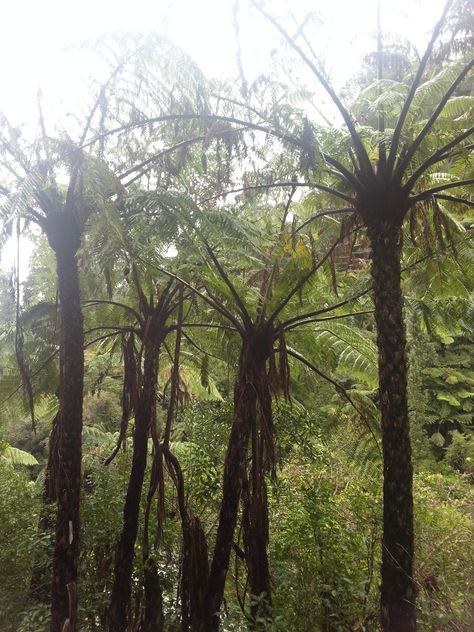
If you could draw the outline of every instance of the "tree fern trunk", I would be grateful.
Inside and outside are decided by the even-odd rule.
[[[78,568],[80,521],[79,511],[81,488],[82,416],[84,365],[84,336],[76,253],[80,243],[80,234],[73,217],[65,214],[59,214],[51,218],[47,236],[56,254],[58,288],[60,311],[60,360],[61,368],[59,422],[57,500],[58,506],[53,564],[51,632],[61,632],[65,620],[69,618],[69,631],[74,632],[77,606],[75,597]]]
[[[382,422],[382,434],[384,469],[384,497],[382,559],[381,620],[383,632],[413,632],[416,627],[416,616],[415,603],[416,593],[413,577],[413,565],[414,547],[412,469],[407,398],[407,379],[406,346],[401,285],[400,258],[401,228],[388,224],[368,227],[372,250],[372,272],[379,357],[379,387]]]
[[[250,629],[254,630],[265,629],[266,625],[262,621],[271,621],[271,587],[267,548],[269,539],[268,508],[266,486],[262,471],[252,476],[253,481],[250,490],[248,482],[244,487],[243,517],[242,515],[244,549],[248,572],[249,587],[253,602],[250,609],[251,620]],[[258,465],[253,461],[251,469],[257,469]]]
[[[163,597],[161,584],[156,561],[153,557],[148,557],[145,562],[144,571],[144,608],[143,619],[139,629],[142,632],[163,632],[164,628]]]
[[[219,611],[222,603],[232,544],[245,472],[248,443],[252,426],[255,422],[257,405],[257,392],[260,372],[264,371],[265,364],[257,364],[252,354],[251,345],[244,345],[239,361],[239,371],[234,390],[234,411],[233,420],[224,467],[223,484],[223,494],[219,517],[219,522],[207,590],[208,619],[201,628],[202,632],[218,631],[219,627]]]
[[[133,438],[133,448],[132,465],[124,508],[122,532],[116,549],[113,586],[107,619],[109,632],[123,632],[127,629],[131,592],[131,580],[132,576],[135,544],[138,531],[140,502],[147,460],[147,449],[150,424],[155,414],[157,373],[158,369],[158,354],[152,341],[149,338],[145,345],[145,352],[143,384],[135,420],[135,426]]]

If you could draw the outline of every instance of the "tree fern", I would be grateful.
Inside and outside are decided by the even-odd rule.
[[[0,459],[4,462],[9,464],[13,466],[31,466],[38,465],[37,459],[30,453],[15,447],[9,445],[5,445],[0,453]]]

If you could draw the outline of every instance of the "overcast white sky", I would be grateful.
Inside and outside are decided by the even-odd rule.
[[[2,89],[0,93],[0,110],[6,113],[15,126],[37,118],[36,92],[40,86],[55,87],[58,94],[68,91],[68,83],[74,80],[74,73],[68,70],[68,55],[63,52],[68,46],[114,31],[155,31],[166,36],[190,54],[206,74],[223,77],[236,76],[236,42],[232,19],[234,0],[3,0],[0,27],[0,56],[2,68]],[[334,84],[339,87],[358,67],[361,53],[373,49],[373,36],[376,26],[376,0],[267,0],[266,4],[272,15],[281,16],[288,31],[292,33],[310,11],[321,13],[323,27],[311,30],[315,35],[311,43],[316,52],[323,57]],[[421,50],[441,12],[445,0],[382,0],[382,30],[408,39]],[[268,69],[272,50],[282,50],[284,46],[276,33],[254,10],[250,11],[248,0],[240,0],[240,37],[244,70],[249,80]],[[4,269],[11,265],[12,251],[9,247],[2,257]]]
[[[38,86],[54,76],[63,48],[82,40],[115,31],[156,31],[167,36],[192,56],[208,75],[235,75],[235,39],[232,23],[232,0],[3,0],[0,27],[0,58],[2,62],[2,93],[0,97],[0,110],[6,110],[18,119],[29,111]],[[365,49],[376,26],[376,0],[266,0],[271,13],[286,16],[285,24],[290,32],[295,29],[288,15],[290,8],[300,21],[310,11],[321,12],[325,25],[312,43],[317,51],[323,53],[336,83],[347,78],[357,66],[360,50]],[[421,47],[440,13],[444,0],[382,0],[383,29],[405,37]],[[240,0],[241,27],[240,31],[245,71],[250,77],[259,73],[268,65],[270,50],[283,46],[277,36],[255,11],[248,12],[248,0]]]

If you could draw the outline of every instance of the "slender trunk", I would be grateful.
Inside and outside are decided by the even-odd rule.
[[[56,490],[59,455],[58,451],[59,429],[59,411],[53,419],[52,427],[49,439],[48,458],[45,473],[43,488],[42,503],[38,526],[38,531],[39,535],[50,534],[54,531],[54,521],[52,512],[53,506],[57,498]],[[33,599],[45,603],[49,603],[51,596],[51,575],[49,563],[46,563],[42,560],[37,560],[33,567],[30,581],[29,594]],[[52,552],[47,556],[50,559]]]
[[[206,587],[209,574],[207,543],[206,537],[199,518],[195,516],[190,516],[188,521],[183,539],[183,579],[187,584],[186,588],[188,604],[187,607],[189,614],[188,622],[183,617],[182,628],[182,632],[200,632],[201,622],[205,616],[207,603],[206,602]]]
[[[114,579],[108,613],[108,629],[112,632],[124,632],[127,628],[127,623],[131,594],[131,582],[133,567],[134,551],[138,530],[140,502],[146,466],[148,438],[150,425],[155,415],[156,401],[156,389],[158,365],[158,359],[157,346],[149,338],[145,344],[145,352],[143,386],[135,419],[135,426],[133,438],[133,448],[132,465],[123,514],[123,524],[122,531],[116,550],[114,572]]]
[[[56,254],[58,288],[60,311],[60,359],[61,367],[58,450],[59,454],[59,464],[57,484],[57,497],[58,509],[56,525],[56,535],[53,559],[52,603],[51,612],[51,632],[61,632],[65,621],[69,619],[69,632],[76,632],[76,587],[78,567],[80,524],[81,462],[82,446],[81,442],[84,368],[84,336],[76,253],[80,243],[80,233],[72,216],[58,214],[51,223],[47,236]]]
[[[144,596],[145,598],[143,619],[140,628],[140,632],[163,632],[164,628],[163,597],[161,584],[156,561],[153,556],[148,556],[145,561],[144,566]]]
[[[407,372],[405,331],[403,317],[403,301],[401,289],[400,257],[401,245],[401,229],[391,223],[368,227],[372,250],[372,272],[379,357],[379,388],[382,425],[382,435],[384,466],[384,496],[382,552],[381,623],[384,632],[413,632],[416,628],[416,611],[415,607],[416,591],[413,579],[414,538],[413,515],[412,467],[407,398]]]
[[[268,512],[266,486],[263,473],[254,458],[252,462],[252,482],[250,487],[246,480],[243,496],[243,535],[244,549],[248,572],[248,580],[252,599],[250,611],[252,621],[250,628],[255,630],[267,627],[264,621],[270,620],[271,596],[271,588],[267,549],[269,537]],[[258,453],[258,445],[254,453]]]
[[[162,454],[159,444],[157,428],[155,423],[151,429],[151,435],[154,443],[155,453],[151,471],[148,495],[144,515],[142,550],[144,582],[144,606],[141,615],[140,632],[163,632],[164,626],[163,597],[156,558],[150,551],[149,532],[149,524],[153,498],[157,489],[159,494],[158,511],[158,530],[157,543],[160,539],[164,508],[163,487],[162,481],[163,477]]]
[[[207,625],[206,589],[209,573],[208,563],[207,540],[200,521],[198,517],[190,515],[186,504],[183,473],[179,461],[166,445],[163,445],[162,450],[168,464],[174,471],[179,511],[181,519],[182,535],[182,560],[180,593],[181,603],[181,632],[199,632],[204,629],[210,629]]]
[[[223,484],[223,492],[214,552],[210,572],[207,590],[208,620],[202,628],[202,632],[217,631],[219,627],[219,612],[223,597],[238,509],[245,473],[248,442],[252,426],[255,422],[256,416],[259,385],[264,378],[266,355],[258,357],[256,351],[257,345],[245,342],[239,360],[239,370],[234,392],[234,414],[224,467]]]

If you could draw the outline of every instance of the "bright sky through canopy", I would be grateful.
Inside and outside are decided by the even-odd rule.
[[[190,55],[207,75],[219,77],[237,77],[236,38],[233,16],[234,0],[133,0],[83,0],[79,3],[68,0],[6,0],[2,6],[2,19],[0,23],[0,53],[2,61],[2,92],[0,96],[0,112],[4,112],[15,127],[29,122],[37,124],[37,90],[42,85],[47,94],[54,93],[53,101],[57,103],[74,93],[77,60],[82,64],[81,73],[85,78],[89,71],[79,56],[75,57],[63,52],[87,39],[96,39],[104,34],[120,31],[157,32],[164,35]],[[312,35],[311,45],[323,62],[336,89],[359,69],[362,54],[374,49],[377,0],[292,0],[267,0],[266,4],[273,15],[280,17],[288,32],[294,33],[309,13],[315,12],[309,31]],[[279,36],[250,5],[249,0],[239,0],[239,35],[244,73],[249,81],[268,70],[274,52],[283,61],[287,51]],[[381,0],[382,16],[382,30],[391,37],[409,40],[419,51],[423,50],[428,37],[442,10],[445,0]],[[4,267],[9,268],[13,253],[10,246],[3,254]],[[45,119],[54,120],[54,113],[45,111]],[[324,108],[325,104],[323,96],[319,104]]]
[[[24,113],[34,111],[37,87],[50,79],[63,49],[70,45],[114,31],[156,31],[166,36],[190,54],[208,75],[235,76],[235,36],[233,26],[233,0],[134,0],[83,0],[79,3],[68,0],[8,0],[3,4],[0,28],[0,47],[3,93],[0,98],[0,110],[6,110],[17,119]],[[376,0],[298,0],[288,3],[278,0],[266,1],[275,15],[286,16],[286,27],[291,32],[297,28],[288,17],[292,11],[299,24],[311,10],[322,15],[322,27],[312,44],[317,52],[324,55],[327,68],[336,84],[345,80],[358,67],[360,52],[366,50],[376,27]],[[382,0],[382,30],[408,39],[418,47],[422,47],[444,4],[443,0]],[[254,10],[250,14],[248,0],[240,0],[240,35],[245,72],[251,77],[265,70],[268,65],[271,50],[282,47],[281,40]]]

